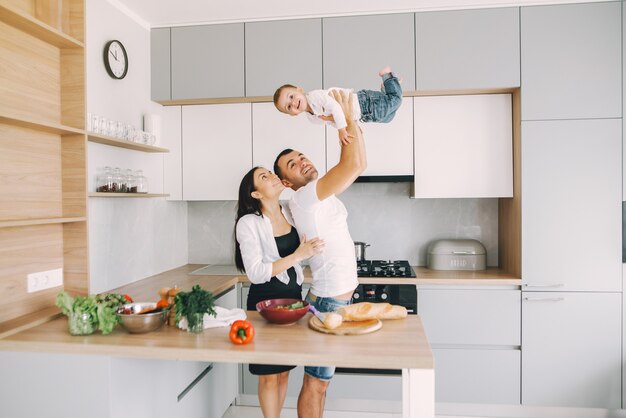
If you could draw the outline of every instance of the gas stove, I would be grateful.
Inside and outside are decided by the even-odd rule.
[[[362,261],[357,261],[357,277],[369,277],[410,278],[414,278],[417,276],[407,260],[397,260],[393,261],[389,260],[364,260]]]

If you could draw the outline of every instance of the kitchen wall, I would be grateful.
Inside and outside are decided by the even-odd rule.
[[[95,198],[91,197],[89,204],[90,292],[98,292],[110,289],[187,263],[187,206],[185,202],[169,202],[161,198],[133,198],[127,199]],[[132,20],[107,1],[97,0],[86,0],[86,23],[87,111],[111,119],[133,124],[137,129],[142,129],[142,114],[147,113],[161,114],[161,106],[150,100],[150,30]],[[94,180],[97,169],[105,165],[124,168],[142,169],[149,180],[149,191],[156,193],[163,192],[163,155],[143,153],[89,142],[88,155],[89,191],[94,191]],[[115,39],[120,40],[126,48],[129,60],[128,76],[121,80],[115,80],[108,76],[103,64],[102,52],[106,42]]]
[[[431,240],[443,238],[473,238],[482,242],[487,250],[489,266],[496,266],[498,262],[498,199],[409,199],[410,183],[359,183],[353,185],[340,196],[348,211],[348,223],[353,240],[371,243],[366,252],[367,259],[408,259],[412,265],[426,265],[426,248]],[[203,264],[233,264],[233,230],[236,206],[234,201],[214,202],[188,202],[189,262]]]

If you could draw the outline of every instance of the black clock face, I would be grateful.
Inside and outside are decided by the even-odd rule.
[[[122,79],[126,76],[128,69],[128,57],[125,49],[121,42],[114,40],[109,42],[105,45],[104,52],[104,63],[108,74],[113,78],[118,79]]]

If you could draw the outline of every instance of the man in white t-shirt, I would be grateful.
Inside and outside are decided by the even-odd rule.
[[[288,204],[296,227],[301,236],[318,237],[326,242],[325,250],[309,259],[313,278],[311,288],[306,300],[322,312],[332,312],[350,303],[351,296],[358,283],[357,277],[354,244],[348,229],[346,208],[336,196],[346,190],[366,168],[365,149],[360,129],[352,117],[352,95],[334,91],[330,93],[341,105],[346,118],[350,143],[342,146],[340,159],[337,165],[330,169],[325,175],[318,179],[318,172],[305,155],[295,150],[287,149],[279,154],[274,165],[274,171],[282,180],[285,185],[296,192]],[[321,418],[323,413],[326,390],[334,373],[335,367],[322,367],[306,366],[303,384],[298,401],[298,418]]]

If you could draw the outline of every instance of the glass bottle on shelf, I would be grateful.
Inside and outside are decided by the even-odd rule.
[[[125,193],[126,191],[126,181],[124,177],[121,172],[120,168],[116,167],[113,172],[113,192],[118,192]]]
[[[124,173],[124,176],[126,180],[126,189],[128,193],[136,193],[137,191],[137,184],[135,176],[132,170],[130,169],[126,169]]]
[[[113,172],[111,167],[105,166],[102,171],[97,178],[96,183],[96,192],[112,192],[113,186]]]
[[[135,178],[137,190],[137,193],[148,193],[148,182],[147,178],[143,175],[143,171],[138,169],[135,173]]]

